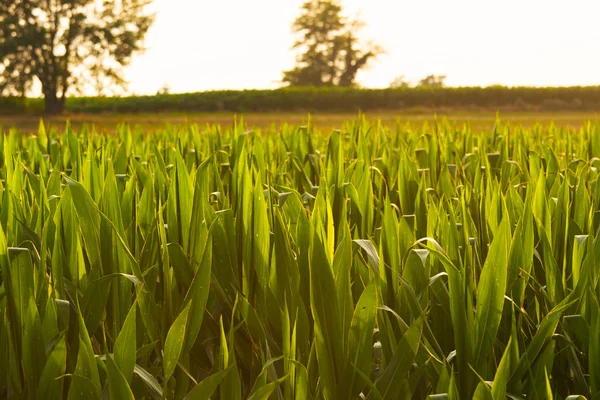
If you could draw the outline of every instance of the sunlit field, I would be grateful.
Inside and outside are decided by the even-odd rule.
[[[81,399],[366,399],[507,399],[593,398],[600,390],[600,125],[592,114],[509,114],[498,121],[495,114],[374,114],[362,119],[346,115],[248,115],[234,123],[233,115],[87,116],[58,117],[38,126],[38,119],[1,117],[0,149],[0,398]]]

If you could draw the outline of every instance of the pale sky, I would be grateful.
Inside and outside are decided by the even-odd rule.
[[[367,24],[359,36],[377,41],[388,51],[357,77],[360,85],[374,88],[387,87],[396,76],[401,75],[414,82],[429,74],[446,74],[447,84],[453,86],[493,85],[524,86],[600,85],[600,0],[506,0],[502,1],[470,0],[342,0],[347,15],[357,15]],[[174,93],[224,89],[265,89],[278,87],[282,71],[294,67],[295,55],[290,49],[295,39],[290,27],[304,0],[153,0],[157,18],[146,39],[147,52],[136,57],[127,71],[130,92],[138,94],[153,94],[166,83]]]

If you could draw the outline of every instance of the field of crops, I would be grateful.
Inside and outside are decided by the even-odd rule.
[[[150,134],[121,126],[115,135],[101,135],[89,130],[49,132],[42,125],[35,136],[8,129],[0,137],[0,399],[357,399],[539,399],[595,399],[600,391],[600,178],[600,123],[591,121],[578,130],[539,126],[525,130],[500,124],[483,132],[443,122],[415,129],[356,121],[335,132],[313,132],[311,127],[282,127],[268,131],[247,131],[244,125],[173,128]]]

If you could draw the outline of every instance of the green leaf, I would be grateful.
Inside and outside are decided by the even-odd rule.
[[[492,400],[496,399],[493,396],[487,383],[483,382],[480,382],[477,387],[473,395],[472,399],[475,400]]]
[[[164,368],[165,384],[172,375],[180,358],[184,343],[189,313],[191,306],[191,301],[181,312],[169,329],[164,346]]]
[[[370,267],[374,269],[375,275],[379,275],[380,265],[380,259],[377,250],[372,242],[368,240],[357,239],[352,241],[356,244],[366,252],[368,259],[368,263]]]
[[[79,342],[78,349],[77,362],[74,373],[71,378],[72,379],[68,395],[69,400],[74,399],[88,399],[101,400],[101,386],[98,368],[92,346],[81,313],[77,313],[78,321]]]
[[[117,365],[110,355],[107,355],[106,360],[107,369],[108,377],[108,383],[110,398],[117,399],[135,399],[135,398],[124,375],[122,373]]]
[[[493,399],[502,399],[506,398],[507,385],[509,381],[510,375],[510,369],[512,362],[511,357],[511,353],[513,344],[513,340],[517,340],[511,336],[499,364],[492,384],[491,393]]]
[[[375,283],[370,283],[363,292],[355,308],[351,324],[346,352],[348,359],[346,368],[350,373],[350,378],[342,379],[352,397],[357,396],[360,392],[362,387],[361,380],[354,373],[355,368],[367,376],[371,373],[373,358],[373,332],[375,325],[375,319],[377,308],[377,295]],[[352,370],[347,366],[350,362]]]
[[[83,376],[77,375],[72,375],[70,387],[68,395],[68,400],[101,400],[102,398],[100,394],[100,388],[95,382],[90,379]]]
[[[419,347],[423,324],[423,320],[420,318],[412,324],[409,329],[404,335],[395,350],[391,359],[381,377],[376,380],[376,387],[384,399],[396,399],[403,388],[402,385],[407,381],[407,374],[412,365],[415,356]]]
[[[137,343],[136,342],[136,325],[137,303],[134,303],[128,313],[122,328],[114,344],[114,354],[115,362],[128,383],[130,384],[133,377],[134,367],[135,367]]]
[[[588,365],[590,377],[590,384],[592,393],[600,393],[600,306],[597,298],[590,288],[587,298],[588,300],[588,305],[591,315],[591,322],[589,340],[589,352]]]
[[[224,377],[230,372],[232,367],[229,367],[224,370],[218,372],[211,375],[199,382],[185,398],[184,400],[198,400],[209,399],[213,394],[217,388],[221,383]]]
[[[335,282],[326,252],[325,244],[320,241],[315,232],[313,240],[312,253],[310,265],[311,296],[311,305],[313,317],[315,321],[314,334],[319,369],[325,397],[332,398],[337,390],[338,381],[343,362],[343,344],[339,341],[343,336],[340,323],[340,313]]]
[[[280,384],[284,382],[287,376],[278,379],[259,388],[247,399],[250,400],[268,400],[272,394],[277,388]]]
[[[151,396],[156,400],[163,399],[163,392],[161,387],[155,377],[150,374],[150,373],[140,366],[136,364],[134,367],[134,373],[139,377],[149,390]]]
[[[102,268],[100,244],[100,224],[98,207],[90,195],[82,185],[69,177],[63,176],[70,189],[72,199],[72,203],[76,211],[79,220],[79,224],[85,243],[85,248],[90,260],[92,273],[96,276],[102,275]]]
[[[572,302],[568,296],[562,303],[557,306],[546,315],[541,322],[540,325],[520,359],[515,370],[511,376],[509,385],[514,385],[523,377],[546,343],[554,333],[562,313],[576,301],[574,299]]]
[[[63,398],[64,375],[66,368],[67,355],[65,338],[63,334],[56,342],[42,372],[37,391],[37,399],[58,400],[62,400]]]
[[[488,355],[496,336],[502,316],[506,286],[508,259],[508,255],[511,237],[509,218],[505,215],[492,243],[481,274],[477,292],[477,306],[475,318],[475,328],[474,332],[475,346],[474,359],[480,365],[485,364]]]

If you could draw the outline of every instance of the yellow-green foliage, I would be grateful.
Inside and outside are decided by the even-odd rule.
[[[359,120],[331,133],[312,132],[310,127],[287,127],[265,132],[246,131],[242,123],[231,128],[190,126],[148,134],[122,126],[114,137],[83,131],[46,132],[42,124],[36,137],[9,131],[0,136],[0,319],[0,397],[12,399],[241,399],[349,399],[472,398],[591,398],[600,391],[600,307],[598,302],[600,261],[600,128],[591,122],[578,131],[539,126],[527,131],[498,124],[491,131],[477,132],[443,122],[416,130],[371,125]]]
[[[360,111],[439,109],[467,110],[478,109],[491,110],[544,111],[585,111],[596,112],[600,107],[600,86],[576,87],[513,87],[494,86],[490,87],[458,87],[436,88],[423,87],[392,89],[374,89],[339,87],[295,87],[272,90],[227,90],[192,93],[115,97],[71,97],[66,100],[66,110],[75,113],[125,113],[184,112],[192,113],[223,112],[247,113],[252,112],[285,112],[354,113]],[[44,111],[43,99],[17,98],[0,98],[0,114],[5,114],[29,112],[35,114]]]

